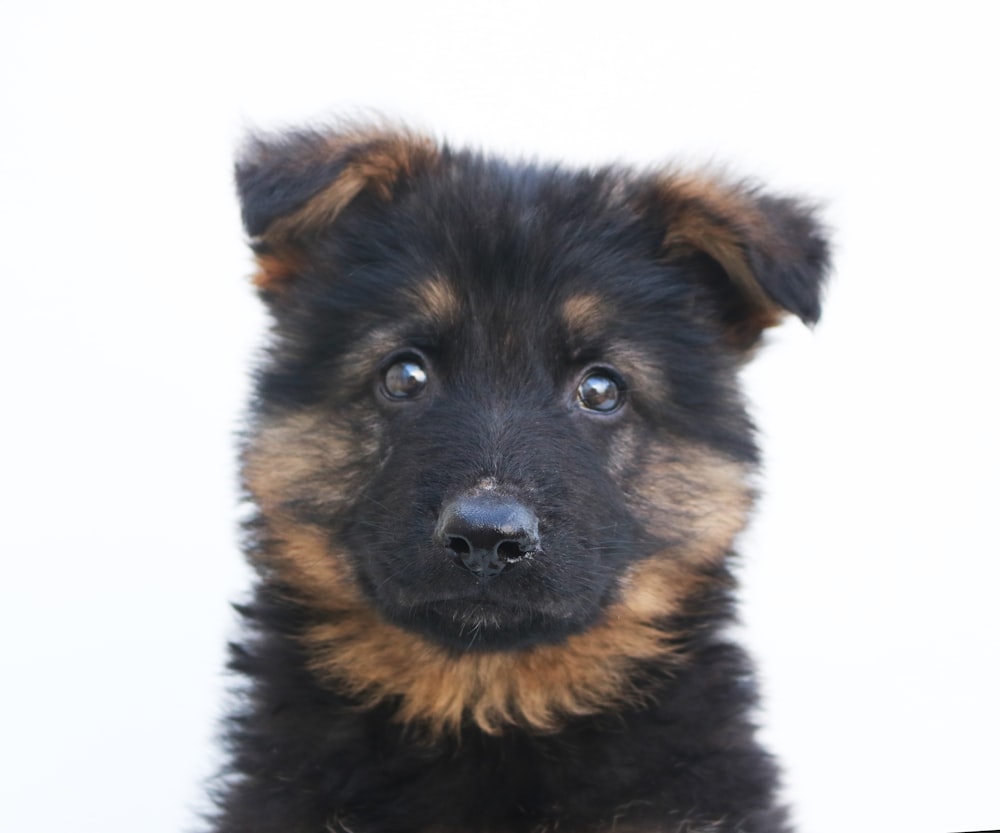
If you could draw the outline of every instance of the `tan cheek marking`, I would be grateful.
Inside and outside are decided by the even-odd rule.
[[[315,479],[330,467],[334,467],[350,453],[354,453],[349,435],[344,430],[326,422],[321,414],[298,413],[273,422],[261,428],[251,447],[244,453],[243,470],[246,485],[265,514],[281,513],[283,504],[290,499],[304,496],[317,497]],[[336,481],[328,480],[322,486],[326,494],[324,501],[339,503],[347,497],[347,493]]]
[[[693,446],[679,445],[675,447],[650,448],[650,457],[629,493],[632,511],[646,518],[648,530],[672,542],[678,555],[694,563],[708,564],[718,562],[729,552],[736,536],[746,525],[753,500],[753,492],[748,483],[749,467],[710,450]]]
[[[261,429],[252,446],[244,453],[243,476],[245,486],[266,518],[272,531],[278,533],[278,543],[259,556],[262,566],[285,584],[301,589],[311,604],[325,608],[329,599],[351,586],[350,571],[342,560],[331,558],[324,536],[317,531],[302,525],[294,515],[293,508],[296,504],[306,504],[314,510],[336,513],[357,490],[357,486],[347,477],[341,474],[348,450],[357,455],[356,443],[345,432],[327,424],[320,417],[307,414],[296,414]]]

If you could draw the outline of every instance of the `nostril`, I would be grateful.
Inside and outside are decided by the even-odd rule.
[[[506,561],[511,561],[519,559],[528,553],[518,542],[511,540],[505,540],[498,544],[495,551],[499,558]]]
[[[471,547],[469,543],[465,538],[458,536],[452,536],[447,539],[446,547],[459,555],[471,553]]]

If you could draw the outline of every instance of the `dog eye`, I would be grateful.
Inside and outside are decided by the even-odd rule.
[[[615,377],[605,370],[598,370],[590,373],[582,380],[577,389],[577,400],[579,405],[586,409],[606,413],[610,413],[620,408],[624,401],[624,387]]]
[[[426,370],[421,362],[416,357],[408,357],[397,360],[386,368],[383,377],[383,391],[389,398],[398,400],[414,398],[422,392],[427,384],[428,378]]]

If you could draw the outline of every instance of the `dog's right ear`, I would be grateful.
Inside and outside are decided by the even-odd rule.
[[[305,130],[268,136],[252,135],[244,146],[236,166],[236,182],[241,203],[243,221],[257,259],[258,269],[253,282],[265,293],[279,292],[301,271],[310,239],[330,226],[349,203],[364,192],[388,202],[399,184],[409,177],[433,166],[440,156],[436,144],[428,138],[398,129],[379,127],[354,127],[335,131]]]

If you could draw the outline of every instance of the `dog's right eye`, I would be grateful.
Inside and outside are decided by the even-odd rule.
[[[389,398],[395,400],[411,399],[417,397],[425,389],[428,379],[427,372],[422,362],[416,357],[411,356],[399,359],[388,366],[384,372],[382,382],[382,392]]]

